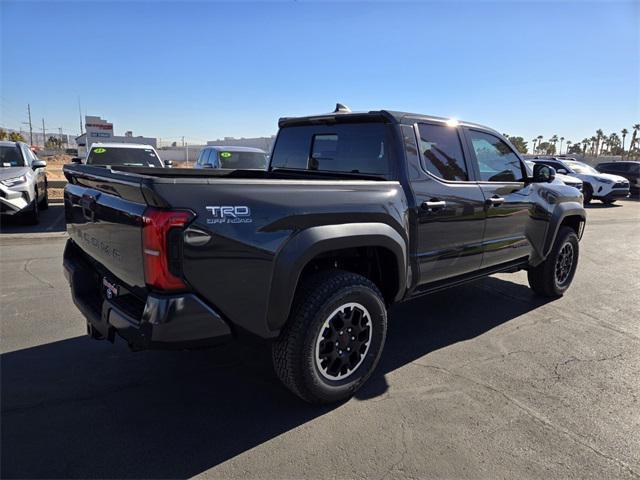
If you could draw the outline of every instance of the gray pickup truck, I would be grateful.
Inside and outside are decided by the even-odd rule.
[[[353,113],[338,107],[334,113],[282,120],[267,170],[167,169],[66,165],[65,211],[69,238],[64,255],[64,265],[75,303],[87,319],[88,333],[95,339],[124,338],[133,349],[196,347],[257,337],[272,344],[274,369],[287,388],[306,401],[320,403],[339,401],[352,395],[371,375],[380,359],[387,331],[387,308],[392,304],[495,273],[526,270],[533,291],[554,298],[568,290],[577,267],[579,244],[586,220],[579,190],[553,183],[554,169],[537,164],[530,175],[514,147],[496,131],[479,125],[415,114],[384,111]]]

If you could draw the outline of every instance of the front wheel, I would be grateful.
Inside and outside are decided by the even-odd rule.
[[[309,403],[331,403],[349,398],[363,385],[372,373],[380,358],[386,336],[387,324],[386,308],[380,292],[376,286],[365,277],[349,272],[338,270],[318,273],[304,282],[297,293],[291,315],[279,338],[273,343],[272,354],[275,371],[282,382],[296,395]]]
[[[577,266],[579,254],[579,245],[578,238],[574,230],[568,227],[561,227],[559,231],[551,251],[544,262],[528,270],[528,279],[530,287],[537,293],[543,296],[554,298],[561,297],[569,287],[574,277]]]
[[[587,183],[586,182],[583,186],[583,205],[587,205],[591,202],[593,194],[593,189],[591,185]]]
[[[38,195],[36,190],[34,200],[31,207],[30,211],[25,213],[25,219],[27,223],[31,225],[35,225],[39,223],[39,204],[37,195]]]
[[[614,204],[616,200],[614,199],[601,199],[602,203],[608,205]]]

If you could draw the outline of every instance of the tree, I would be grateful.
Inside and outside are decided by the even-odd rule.
[[[0,128],[0,141],[2,140],[6,140],[7,136],[8,136],[7,132],[3,129]]]
[[[555,152],[555,148],[556,144],[558,141],[558,136],[554,134],[550,139],[549,141],[553,146],[554,154]]]
[[[568,154],[568,151],[570,147],[573,143],[572,141],[568,140],[566,141],[567,151]]]
[[[560,137],[560,146],[559,153],[562,154],[562,149],[563,143],[565,139],[564,137]]]
[[[524,154],[528,153],[527,142],[524,141],[523,137],[509,136],[507,136],[507,137],[520,154]]]
[[[582,143],[582,153],[586,154],[588,145],[589,145],[589,139],[585,138],[584,138],[581,143]]]
[[[592,155],[597,156],[597,152],[598,144],[597,146],[598,140],[596,136],[592,136],[590,139],[591,146],[590,149]]]
[[[567,153],[572,154],[582,154],[583,152],[581,148],[581,143],[575,143],[577,144],[572,144],[572,146],[570,148],[568,147]]]
[[[532,141],[532,151],[534,154],[536,150],[536,146],[537,138],[534,138]]]
[[[544,136],[540,135],[537,137],[538,141],[538,145],[537,150],[541,149],[540,148],[540,145],[542,141],[543,137]]]
[[[624,127],[621,131],[622,137],[622,148],[624,154],[625,139],[627,134],[629,133],[627,129],[625,128]]]
[[[633,127],[633,131],[632,136],[629,147],[629,151],[630,155],[633,149],[634,150],[635,143],[637,138],[637,134],[640,129],[640,124],[634,124]]]
[[[600,143],[604,136],[602,129],[598,129],[596,132],[595,143],[596,141],[595,148],[595,156],[597,157],[599,153]]]
[[[548,142],[543,142],[538,145],[538,150],[544,154],[549,155],[554,155],[555,153],[555,147],[552,143]]]
[[[24,142],[25,140],[23,136],[20,133],[16,132],[10,132],[8,137],[10,141],[17,142]]]
[[[56,137],[52,136],[51,135],[45,143],[45,147],[48,148],[52,149],[61,148],[62,146],[62,140]]]

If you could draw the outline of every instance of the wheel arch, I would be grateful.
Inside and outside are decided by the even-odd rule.
[[[586,215],[583,206],[577,203],[570,202],[565,204],[558,204],[551,217],[548,228],[543,250],[545,259],[549,254],[559,230],[563,226],[567,226],[573,229],[580,240],[584,230],[584,226],[586,221]]]
[[[316,226],[303,230],[290,239],[279,251],[276,257],[271,284],[267,314],[267,326],[272,331],[278,331],[285,323],[288,318],[295,294],[300,283],[306,276],[319,268],[331,268],[332,262],[340,261],[339,268],[366,276],[379,287],[388,303],[398,300],[402,297],[406,288],[407,256],[407,243],[401,234],[390,226],[382,223],[358,223],[352,224]],[[363,270],[364,260],[373,256],[378,273],[373,275],[367,275]]]

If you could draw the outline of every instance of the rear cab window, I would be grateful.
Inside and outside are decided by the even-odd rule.
[[[103,147],[92,147],[86,162],[89,165],[96,165],[111,166],[116,165],[127,166],[150,167],[155,167],[162,168],[163,165],[153,149],[142,148],[110,147],[107,146]]]
[[[391,161],[392,137],[391,126],[383,123],[346,123],[330,125],[308,125],[284,127],[280,129],[272,155],[271,168],[293,170],[378,175],[387,177],[391,176]]]
[[[267,163],[267,154],[262,152],[242,151],[230,151],[222,150],[217,152],[218,160],[221,169],[257,169],[262,170],[266,169]],[[215,155],[216,151],[212,151],[212,155]]]
[[[442,179],[452,181],[468,181],[469,177],[467,167],[465,163],[461,142],[457,128],[445,125],[441,125],[421,123],[418,126],[420,137],[420,149],[423,168],[433,175]]]

